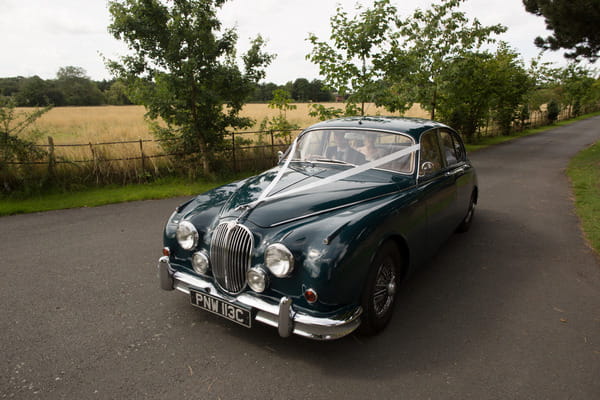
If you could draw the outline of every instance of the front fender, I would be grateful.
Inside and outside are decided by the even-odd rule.
[[[414,226],[424,222],[425,214],[419,212],[411,202],[411,193],[405,192],[313,219],[304,221],[300,224],[288,227],[282,241],[294,254],[297,266],[293,277],[273,280],[273,288],[286,294],[292,291],[299,297],[305,289],[312,288],[318,293],[320,306],[327,307],[334,307],[342,305],[359,304],[370,265],[378,249],[383,242],[391,238],[404,241],[408,250]]]

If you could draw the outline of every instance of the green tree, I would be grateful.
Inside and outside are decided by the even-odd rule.
[[[509,48],[506,44],[502,43],[496,53],[492,61],[491,67],[488,73],[489,79],[489,84],[492,89],[491,101],[492,117],[500,129],[501,135],[510,135],[513,122],[519,119],[519,114],[522,110],[522,106],[526,103],[528,93],[533,89],[533,83],[524,67],[519,55],[513,50]]]
[[[357,112],[356,105],[360,104],[360,114],[364,115],[365,110],[364,103],[373,101],[381,87],[378,83],[383,78],[383,62],[388,50],[389,39],[393,36],[392,26],[397,10],[388,0],[376,0],[371,8],[364,9],[359,3],[356,7],[357,15],[351,16],[338,5],[335,16],[330,18],[330,25],[331,29],[330,42],[322,41],[314,34],[310,34],[308,38],[313,47],[311,53],[307,55],[307,59],[318,65],[326,85],[343,96],[347,95],[348,111]]]
[[[188,153],[200,152],[204,173],[211,173],[212,154],[223,142],[223,137],[229,128],[244,128],[252,125],[252,120],[238,116],[241,108],[253,93],[256,84],[265,76],[264,69],[274,58],[262,51],[264,40],[259,36],[253,40],[250,49],[242,57],[245,68],[242,72],[236,61],[237,32],[233,29],[221,30],[221,24],[216,15],[217,10],[227,0],[182,0],[166,3],[156,0],[122,0],[108,2],[112,20],[109,30],[114,37],[125,42],[131,51],[130,55],[121,57],[119,61],[109,61],[108,65],[114,74],[124,80],[130,89],[130,98],[146,107],[148,117],[155,122],[160,117],[167,126],[152,125],[154,133],[160,138],[179,138],[179,150]]]
[[[334,107],[325,107],[323,104],[313,103],[308,106],[309,112],[309,116],[317,118],[321,121],[324,121],[329,119],[338,118],[344,115],[344,110]]]
[[[1,191],[10,192],[18,182],[20,172],[22,173],[25,167],[20,168],[13,163],[26,163],[32,161],[39,160],[45,153],[35,146],[35,141],[41,134],[39,131],[30,129],[32,124],[45,113],[51,109],[50,106],[27,113],[17,111],[14,99],[3,96],[0,96],[0,179],[2,183]]]
[[[303,78],[299,78],[294,81],[292,89],[291,96],[294,100],[301,102],[306,102],[312,100],[310,90],[310,83],[307,79]]]
[[[560,104],[555,100],[553,98],[547,106],[547,117],[548,121],[552,124],[556,122],[558,119],[560,112]]]
[[[594,62],[598,58],[600,49],[600,26],[598,22],[600,18],[600,3],[596,0],[523,0],[526,10],[531,13],[544,17],[547,29],[553,31],[553,34],[545,38],[537,37],[534,42],[539,48],[554,50],[562,49],[573,50],[565,53],[565,57],[570,58],[584,57]]]
[[[467,53],[460,57],[452,60],[440,76],[440,85],[438,89],[438,108],[441,119],[456,128],[466,137],[467,141],[472,141],[480,127],[491,118],[499,125],[502,134],[509,135],[513,122],[524,112],[523,107],[526,102],[526,95],[532,86],[528,75],[523,66],[518,54],[502,43],[494,54],[489,52]]]
[[[266,102],[270,101],[273,97],[273,92],[280,87],[276,84],[271,82],[267,83],[261,83],[255,84],[255,88],[250,101],[257,102]]]
[[[0,78],[0,96],[7,96],[5,97],[14,96],[18,92],[20,87],[22,83],[26,78],[19,76],[20,77]]]
[[[317,79],[313,79],[310,83],[309,92],[309,101],[324,102],[332,101],[333,97],[331,91],[326,88],[323,81]]]
[[[392,47],[385,61],[386,71],[386,85],[396,88],[396,95],[401,97],[390,104],[381,104],[392,110],[401,108],[408,103],[419,103],[425,109],[430,111],[431,119],[435,119],[442,73],[454,59],[459,58],[470,52],[477,51],[483,44],[495,42],[491,35],[505,32],[507,28],[501,25],[484,26],[476,19],[470,21],[465,13],[457,10],[458,6],[465,0],[445,0],[438,4],[432,4],[430,9],[424,10],[418,9],[406,20],[397,19],[396,23],[399,29],[399,37],[392,39]]]
[[[283,138],[287,145],[291,143],[291,132],[300,128],[298,124],[292,124],[287,118],[287,111],[297,109],[296,105],[292,104],[293,99],[291,98],[290,93],[283,89],[278,89],[273,92],[273,97],[268,106],[270,108],[279,110],[278,115],[269,119],[265,117],[262,122],[260,128],[261,131],[269,131],[274,133],[275,137]]]
[[[529,109],[536,111],[542,111],[542,106],[546,105],[553,99],[559,99],[562,95],[562,90],[559,83],[559,77],[561,69],[554,67],[552,63],[541,61],[541,55],[532,60],[528,70],[528,75],[531,82],[532,88],[527,97],[527,102]]]
[[[131,105],[132,103],[127,95],[127,88],[125,84],[120,80],[115,80],[105,92],[106,103],[113,105]]]
[[[37,75],[32,77],[23,79],[15,96],[16,102],[18,106],[35,107],[46,106],[50,104],[49,93],[50,85]]]
[[[489,80],[490,71],[493,57],[490,53],[466,53],[461,57],[451,60],[441,74],[438,101],[440,119],[457,129],[465,138],[468,142],[472,142],[478,129],[483,125],[488,118],[491,105],[492,93],[492,85]]]
[[[568,108],[571,117],[579,115],[585,106],[593,104],[597,102],[599,97],[598,87],[596,84],[597,80],[593,76],[593,72],[577,64],[571,64],[559,71],[558,78],[561,86],[562,92],[561,100]]]
[[[90,79],[83,68],[74,66],[60,67],[57,73],[57,78],[55,82],[56,87],[62,94],[64,101],[64,105],[77,106],[91,106],[103,104],[104,98],[100,90]]]

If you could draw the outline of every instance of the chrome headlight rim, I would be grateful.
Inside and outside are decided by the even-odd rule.
[[[210,263],[208,255],[203,251],[196,251],[192,256],[192,266],[195,272],[199,274],[205,275],[210,269]]]
[[[179,245],[182,249],[187,250],[192,250],[197,246],[199,238],[199,234],[195,226],[191,222],[187,221],[181,221],[177,227],[176,234],[176,238]]]
[[[261,293],[265,291],[269,284],[269,276],[266,270],[262,268],[258,267],[253,267],[248,269],[246,273],[246,280],[248,285],[254,292]],[[258,278],[258,280],[252,278],[254,277]]]
[[[265,254],[265,264],[271,273],[278,278],[282,278],[290,276],[294,269],[294,258],[290,250],[286,246],[281,243],[274,243],[266,247]]]

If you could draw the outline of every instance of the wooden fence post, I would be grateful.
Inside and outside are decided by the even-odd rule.
[[[53,138],[50,136],[48,136],[49,151],[48,152],[48,175],[50,180],[54,180],[55,176],[55,167],[56,163],[55,156],[55,148]]]
[[[275,148],[274,137],[274,133],[271,129],[270,133],[271,139],[271,151],[272,159],[275,159]]]
[[[232,137],[232,153],[233,171],[236,172],[237,172],[236,165],[236,157],[235,138],[235,132],[233,132],[231,133]]]
[[[145,163],[145,156],[143,148],[143,141],[140,137],[139,143],[141,155],[141,160],[142,174],[144,174],[146,170]]]
[[[91,142],[89,142],[89,145],[93,160],[93,175],[95,175],[98,184],[99,181],[99,178],[97,160],[96,153],[93,146]]]

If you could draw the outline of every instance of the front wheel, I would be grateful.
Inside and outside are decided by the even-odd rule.
[[[379,332],[385,328],[391,319],[400,281],[400,275],[402,260],[401,255],[396,245],[392,242],[386,242],[378,249],[377,253],[370,266],[368,277],[363,294],[362,305],[363,311],[362,320],[359,332],[365,335],[373,335]]]

